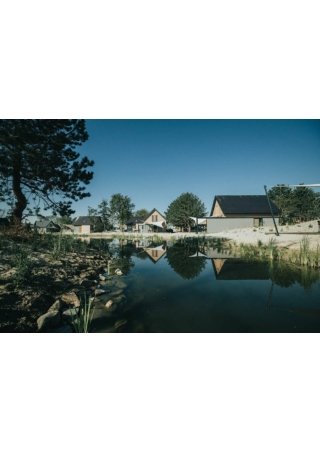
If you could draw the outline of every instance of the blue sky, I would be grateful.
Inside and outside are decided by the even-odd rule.
[[[137,209],[144,208],[150,210],[155,207],[163,214],[170,203],[184,192],[193,192],[204,202],[209,214],[215,195],[254,194],[264,194],[264,184],[271,186],[280,183],[295,184],[302,183],[320,183],[320,120],[85,120],[90,139],[76,150],[95,161],[93,179],[88,188],[92,196],[73,204],[75,211],[74,216],[86,215],[88,206],[96,208],[103,198],[110,200],[112,194],[117,193],[130,196]],[[43,212],[46,216],[51,213]]]
[[[278,183],[320,183],[320,120],[86,120],[89,140],[78,150],[95,161],[94,178],[89,187],[92,196],[74,204],[77,215],[86,215],[88,205],[95,208],[103,198],[109,199],[114,192],[130,196],[137,208],[157,208],[163,213],[175,198],[187,191],[196,194],[205,204],[209,212],[215,195],[231,194],[264,194],[264,185],[274,185]]]

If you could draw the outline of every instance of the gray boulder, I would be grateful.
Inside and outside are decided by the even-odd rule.
[[[62,304],[61,300],[57,300],[48,310],[47,312],[58,311],[62,308]]]
[[[60,313],[57,309],[56,311],[51,311],[39,317],[37,321],[38,329],[39,332],[56,326],[60,323],[61,319],[61,317]]]
[[[69,324],[74,323],[77,318],[78,308],[71,308],[63,311],[62,315],[62,319],[68,323]]]

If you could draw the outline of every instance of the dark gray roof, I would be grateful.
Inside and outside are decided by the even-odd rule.
[[[145,220],[141,217],[133,216],[126,222],[126,225],[131,225],[142,224],[144,221]]]
[[[88,225],[92,225],[97,223],[98,222],[102,222],[101,217],[99,216],[90,216],[92,217],[86,216],[79,216],[73,221],[73,225],[75,226]]]
[[[48,220],[40,220],[35,222],[34,225],[35,228],[51,228],[60,229],[60,226],[53,222],[54,221]]]
[[[211,211],[210,216],[212,216],[216,200],[218,202],[224,214],[266,214],[271,216],[268,200],[266,195],[218,195],[220,196],[215,196],[212,207]],[[275,215],[279,215],[282,211],[271,201],[272,210]]]

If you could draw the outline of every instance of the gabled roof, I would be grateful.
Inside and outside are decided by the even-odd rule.
[[[34,225],[35,228],[53,228],[60,229],[60,226],[55,223],[51,220],[40,220],[35,222]]]
[[[165,216],[160,213],[158,209],[154,208],[151,212],[149,212],[147,216],[142,220],[145,221],[149,218],[150,214],[151,216],[155,211],[157,212],[164,218],[166,219]]]
[[[92,225],[97,223],[98,222],[102,222],[101,217],[99,216],[79,216],[73,221],[73,225],[75,226],[88,225]]]
[[[222,211],[225,215],[228,214],[264,214],[271,215],[271,213],[267,197],[266,195],[217,195],[214,199],[210,215],[211,217],[213,213],[216,200],[220,206]],[[281,213],[281,210],[270,200],[271,205],[273,213],[277,215]]]
[[[144,219],[141,217],[134,216],[130,217],[128,221],[124,224],[128,225],[132,225],[141,224],[144,222]]]

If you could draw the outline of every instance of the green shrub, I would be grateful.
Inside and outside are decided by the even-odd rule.
[[[25,247],[21,246],[19,250],[15,256],[13,263],[14,267],[16,267],[16,272],[13,278],[14,284],[17,286],[21,286],[29,282],[32,276],[32,271],[34,267],[34,262],[28,257],[28,251]]]

